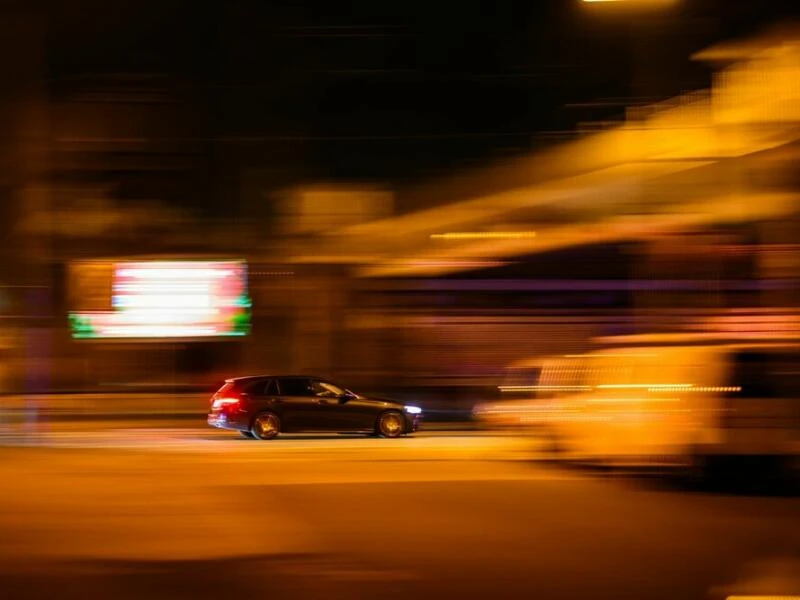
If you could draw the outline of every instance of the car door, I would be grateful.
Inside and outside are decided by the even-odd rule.
[[[279,412],[282,423],[282,430],[287,431],[307,431],[320,429],[318,422],[319,417],[317,399],[311,391],[310,378],[291,377],[289,378],[277,378],[278,396],[276,400],[276,412]]]
[[[248,385],[245,391],[246,402],[248,415],[252,419],[255,415],[266,410],[274,411],[281,418],[280,403],[276,379],[263,379]]]
[[[359,431],[371,429],[375,419],[368,405],[342,387],[329,381],[314,378],[311,382],[311,388],[317,400],[320,427],[330,431]]]

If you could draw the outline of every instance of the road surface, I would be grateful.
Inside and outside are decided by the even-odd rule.
[[[40,444],[0,448],[0,587],[3,598],[119,599],[204,598],[486,598],[724,598],[731,590],[723,588],[761,560],[784,570],[756,588],[763,594],[800,595],[791,578],[800,556],[800,498],[684,491],[661,482],[606,476],[530,462],[525,443],[510,437],[458,433],[421,435],[396,441],[344,436],[289,436],[261,443],[202,428],[138,428],[101,431],[51,430],[32,440]]]

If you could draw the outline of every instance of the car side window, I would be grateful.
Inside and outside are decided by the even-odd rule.
[[[309,380],[304,378],[287,378],[278,380],[279,394],[285,396],[309,396],[313,395],[311,389]]]
[[[245,385],[242,391],[252,395],[263,395],[265,387],[267,382],[262,380],[256,380]]]
[[[264,394],[268,396],[274,396],[279,395],[277,380],[273,379],[269,379],[266,383]]]

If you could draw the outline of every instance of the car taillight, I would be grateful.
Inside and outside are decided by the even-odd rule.
[[[225,397],[223,398],[218,398],[214,400],[212,404],[212,408],[215,409],[221,408],[227,406],[235,406],[241,401],[237,398]]]

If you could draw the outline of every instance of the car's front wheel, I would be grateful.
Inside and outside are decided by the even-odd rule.
[[[256,416],[250,430],[254,438],[261,440],[270,440],[277,436],[280,431],[280,419],[273,413],[267,411]]]
[[[396,411],[387,411],[379,416],[377,423],[376,432],[379,436],[387,438],[395,438],[404,434],[405,426],[403,415]]]

